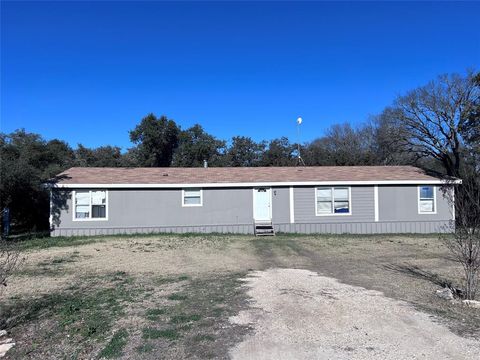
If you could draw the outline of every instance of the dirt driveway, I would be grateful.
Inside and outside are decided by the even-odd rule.
[[[382,293],[340,283],[334,279],[322,276],[308,270],[296,269],[270,269],[251,273],[245,280],[248,292],[253,302],[248,310],[244,310],[230,319],[232,323],[253,326],[255,330],[229,351],[232,359],[415,359],[458,359],[475,358],[480,352],[480,342],[463,338],[454,334],[446,327],[435,322],[426,314],[415,310],[410,304],[386,298]]]

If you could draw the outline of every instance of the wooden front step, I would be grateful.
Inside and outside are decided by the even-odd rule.
[[[273,225],[270,221],[269,223],[255,223],[254,226],[254,230],[255,236],[275,236],[275,233]]]

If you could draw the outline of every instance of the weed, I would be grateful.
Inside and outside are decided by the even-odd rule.
[[[166,309],[156,308],[152,309],[148,309],[146,312],[146,318],[149,320],[154,321],[158,320],[160,315],[164,315],[166,313]]]
[[[181,281],[185,281],[190,279],[190,277],[186,275],[181,275],[177,277],[158,277],[153,280],[153,282],[157,285],[161,285],[165,284],[178,282]]]
[[[215,340],[214,336],[206,334],[198,334],[193,337],[193,340],[197,342],[208,341],[213,341]]]
[[[48,260],[44,261],[38,263],[39,266],[48,266],[53,265],[53,266],[66,264],[67,263],[72,263],[78,260],[79,256],[78,252],[68,255],[64,256],[56,257],[51,260],[47,261]]]
[[[179,338],[180,336],[178,332],[174,329],[167,329],[163,330],[152,328],[144,328],[143,331],[143,338],[146,339],[152,339],[165,338],[170,340],[174,340]]]
[[[138,353],[147,353],[152,351],[153,349],[154,351],[154,347],[153,345],[149,343],[146,343],[141,345],[135,348]]]
[[[198,321],[201,319],[201,316],[197,314],[190,314],[192,315],[184,314],[179,314],[171,317],[171,323],[178,324],[191,322]]]
[[[182,300],[186,300],[187,298],[187,296],[182,294],[176,293],[172,294],[167,297],[169,300],[175,300],[179,301]]]
[[[122,354],[123,348],[127,345],[128,333],[125,329],[121,329],[114,334],[112,338],[101,352],[100,351],[99,357],[104,358],[113,358],[120,357]]]
[[[63,268],[55,267],[42,266],[40,267],[33,267],[20,269],[15,271],[15,275],[17,276],[34,277],[38,276],[49,277],[57,277],[62,276],[67,274],[71,274],[75,271],[69,270]]]
[[[153,279],[153,283],[156,285],[160,286],[165,284],[174,283],[180,280],[177,279],[179,278],[169,277],[157,277]]]

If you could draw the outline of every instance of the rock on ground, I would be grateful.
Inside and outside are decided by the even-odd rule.
[[[15,345],[12,338],[7,338],[7,331],[3,330],[0,330],[0,357],[4,357],[9,350]]]
[[[472,300],[463,300],[462,303],[467,306],[474,308],[480,308],[480,301]]]
[[[245,280],[252,303],[250,309],[243,311],[230,319],[232,323],[253,325],[254,330],[243,341],[230,350],[230,356],[234,359],[433,359],[455,359],[476,358],[480,350],[480,342],[460,337],[436,322],[426,314],[416,311],[411,305],[385,297],[382,293],[340,283],[334,279],[317,275],[311,271],[296,269],[271,269],[263,272],[253,272]]]
[[[447,300],[453,300],[454,298],[453,293],[448,287],[439,290],[436,290],[436,295],[441,298]]]

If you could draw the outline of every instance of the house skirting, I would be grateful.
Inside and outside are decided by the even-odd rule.
[[[280,223],[274,224],[275,231],[283,233],[324,234],[365,234],[420,233],[424,234],[431,233],[444,233],[453,232],[453,228],[449,220],[445,221],[407,221],[385,222],[363,222],[341,223]],[[212,225],[194,226],[170,226],[148,227],[96,227],[90,228],[84,227],[80,228],[56,228],[51,231],[51,236],[87,236],[106,235],[129,234],[168,233],[217,233],[254,234],[254,229],[253,224]]]
[[[310,234],[321,233],[328,234],[390,234],[413,233],[423,234],[434,233],[449,233],[454,231],[451,222],[447,221],[414,221],[378,222],[365,222],[343,223],[313,223],[275,224],[275,232]]]

